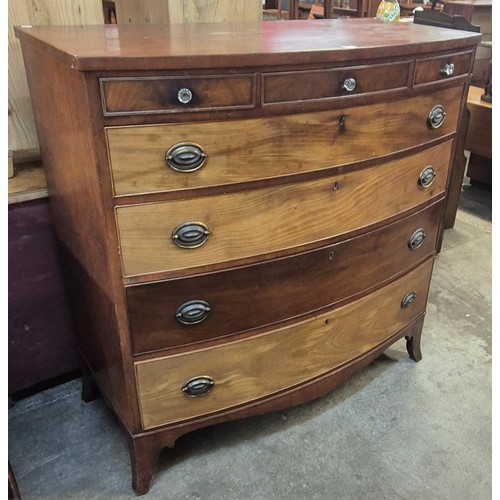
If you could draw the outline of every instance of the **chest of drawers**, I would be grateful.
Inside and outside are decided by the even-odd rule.
[[[363,368],[395,341],[406,338],[409,355],[418,362],[425,307],[448,183],[450,165],[478,38],[476,34],[403,23],[388,25],[365,19],[180,26],[127,26],[24,28],[19,30],[46,173],[53,216],[72,300],[78,347],[84,363],[83,398],[90,399],[98,390],[122,423],[129,443],[135,492],[148,492],[160,449],[173,446],[178,437],[197,428],[301,404],[325,394]]]

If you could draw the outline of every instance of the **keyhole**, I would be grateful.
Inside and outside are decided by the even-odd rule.
[[[334,256],[334,252],[332,251],[330,252],[329,252],[328,256],[329,260],[333,260]]]
[[[336,180],[333,185],[333,190],[335,191],[339,189],[339,184]]]
[[[339,119],[339,128],[340,132],[345,132],[345,121],[346,117],[345,115],[341,115]]]

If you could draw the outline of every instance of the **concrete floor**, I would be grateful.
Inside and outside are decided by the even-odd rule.
[[[442,250],[436,262],[422,341],[423,360],[418,365],[407,357],[404,341],[399,341],[364,371],[328,396],[296,408],[277,413],[200,430],[179,439],[174,449],[163,451],[148,499],[270,500],[275,499],[343,499],[481,500],[491,498],[492,411],[491,402],[491,314],[492,310],[491,249],[491,192],[465,185],[455,227],[445,232]],[[80,383],[77,379],[17,402],[9,411],[9,456],[23,500],[104,499],[133,499],[128,450],[123,434],[114,417],[100,399],[86,405],[80,401]]]

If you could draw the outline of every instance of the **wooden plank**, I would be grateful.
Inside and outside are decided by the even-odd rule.
[[[484,94],[485,90],[479,87],[471,85],[469,88],[467,102],[467,106],[471,111],[476,108],[481,108],[492,109],[492,103],[484,102],[486,101],[481,100],[481,96]]]
[[[9,150],[8,155],[8,178],[10,178],[14,177],[14,171],[13,156],[13,152]]]
[[[8,14],[9,18],[8,31],[8,121],[9,151],[13,152],[15,163],[17,151],[38,150],[38,141],[28,88],[20,45],[14,33],[14,26],[25,25],[39,26],[44,25],[70,25],[103,24],[104,20],[102,0],[9,0],[8,7]]]
[[[116,0],[117,24],[140,24],[149,23],[153,24],[174,23],[217,22],[232,21],[258,21],[262,19],[262,0],[247,0],[243,2],[239,0]]]
[[[10,204],[23,202],[46,197],[48,196],[44,170],[40,161],[36,162],[28,162],[18,165],[16,169],[16,176],[8,180],[8,203]]]
[[[116,18],[117,24],[163,24],[169,22],[169,11],[168,0],[115,0],[116,14]]]
[[[28,0],[9,0],[8,7],[8,14],[9,18],[8,29],[8,127],[9,151],[38,148],[38,144],[35,126],[23,62],[20,44],[15,36],[13,27],[17,25],[34,24],[34,13]]]

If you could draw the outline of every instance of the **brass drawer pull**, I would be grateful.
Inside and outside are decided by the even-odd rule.
[[[180,103],[185,105],[190,103],[193,97],[193,94],[191,90],[187,88],[181,88],[177,93],[177,98]]]
[[[165,159],[170,168],[178,172],[185,173],[193,172],[201,168],[205,163],[207,156],[203,148],[197,144],[185,142],[186,143],[179,143],[173,146],[166,152]]]
[[[410,306],[410,304],[414,301],[416,297],[416,293],[414,292],[408,292],[402,300],[401,303],[401,308],[405,309],[406,308]]]
[[[215,384],[214,380],[207,376],[199,376],[189,380],[182,386],[182,390],[184,393],[186,395],[193,398],[201,397],[207,395],[213,388]]]
[[[197,324],[202,322],[210,315],[211,309],[210,305],[206,301],[200,300],[192,300],[187,302],[186,302],[179,307],[176,312],[176,319],[181,323],[186,325],[190,325]]]
[[[433,167],[429,166],[422,171],[419,177],[419,181],[418,182],[421,187],[426,188],[430,186],[431,186],[435,179],[436,175],[436,173]]]
[[[425,231],[421,228],[415,231],[411,236],[408,242],[408,247],[412,250],[414,250],[420,247],[425,239],[426,235]]]
[[[186,249],[193,249],[202,246],[208,239],[210,232],[207,226],[200,222],[187,222],[176,227],[172,232],[171,236],[173,241],[178,247]]]
[[[355,79],[351,77],[344,79],[342,86],[342,89],[350,93],[354,91],[357,83]]]
[[[441,67],[440,72],[443,75],[447,77],[449,77],[453,75],[455,70],[455,67],[453,63],[448,63],[446,64],[445,64]]]
[[[429,114],[428,119],[428,124],[431,128],[436,129],[440,127],[444,122],[446,116],[446,112],[444,111],[444,107],[441,105],[437,105],[432,108]]]

